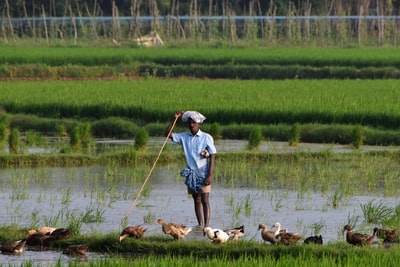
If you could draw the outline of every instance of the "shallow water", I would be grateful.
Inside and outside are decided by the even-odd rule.
[[[0,211],[0,223],[4,225],[15,224],[21,227],[30,227],[35,220],[41,226],[48,225],[60,227],[68,227],[64,224],[67,216],[82,217],[88,210],[97,211],[102,221],[82,224],[81,232],[89,234],[95,232],[118,232],[122,230],[121,222],[131,205],[144,179],[147,174],[128,167],[124,168],[113,166],[90,166],[92,167],[0,169],[0,197],[3,207]],[[362,215],[360,205],[372,201],[382,201],[389,206],[398,206],[399,198],[367,193],[364,195],[350,196],[336,208],[332,207],[329,193],[307,192],[302,195],[296,191],[281,189],[261,189],[254,186],[228,188],[216,181],[210,194],[211,210],[210,226],[214,228],[228,228],[245,224],[245,239],[262,242],[260,234],[257,230],[258,224],[264,223],[270,226],[278,221],[290,231],[298,232],[306,236],[313,234],[312,225],[317,224],[325,225],[321,232],[325,243],[343,240],[342,229],[350,217]],[[181,165],[156,166],[144,191],[128,217],[128,226],[141,224],[147,228],[146,235],[163,235],[160,225],[153,223],[154,219],[161,218],[168,222],[175,221],[193,227],[193,231],[184,240],[207,239],[203,236],[201,227],[196,227],[197,223],[193,208],[193,201],[187,193],[183,180],[179,175]],[[30,261],[36,266],[51,265],[59,261],[66,263],[71,260],[76,260],[57,251],[34,251],[27,248],[22,255],[0,255],[0,264],[7,265]],[[236,149],[240,150],[245,143],[238,144],[234,147],[229,143],[218,143],[219,151]],[[104,255],[90,252],[86,258],[77,260],[93,259]],[[284,144],[266,144],[271,149],[284,149]],[[307,149],[317,149],[308,145]]]

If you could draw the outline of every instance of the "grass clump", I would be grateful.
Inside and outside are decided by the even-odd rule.
[[[140,150],[145,150],[149,140],[149,134],[145,128],[141,128],[136,135],[135,139],[135,143],[134,145],[135,149]]]
[[[217,141],[222,138],[221,129],[221,127],[219,123],[215,122],[213,123],[212,123],[208,131],[209,134],[213,136],[215,142],[216,141]]]
[[[122,118],[114,117],[110,117],[108,118],[102,119],[93,123],[92,128],[92,132],[94,136],[101,137],[111,137],[128,138],[132,138],[137,130],[137,126],[133,122],[126,120]]]
[[[363,127],[360,125],[356,125],[353,130],[352,132],[352,136],[351,140],[352,140],[351,142],[354,148],[359,149],[363,144],[365,139]]]
[[[20,132],[17,128],[13,128],[11,131],[9,138],[9,147],[10,153],[16,154],[19,153],[20,143]]]
[[[301,128],[299,123],[295,123],[292,127],[290,133],[289,146],[297,146],[299,144],[300,140]]]
[[[248,148],[251,150],[256,149],[261,145],[263,138],[261,127],[256,126],[251,129],[248,140]]]
[[[370,223],[378,225],[382,225],[385,220],[393,215],[394,210],[383,203],[382,202],[378,203],[374,203],[374,199],[365,204],[361,204],[361,209],[363,216],[364,220],[366,223]]]

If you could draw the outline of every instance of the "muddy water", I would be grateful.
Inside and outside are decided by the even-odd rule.
[[[147,173],[141,173],[129,168],[120,168],[113,166],[91,166],[93,167],[70,168],[0,169],[0,198],[2,209],[0,209],[0,223],[4,225],[15,224],[21,227],[31,227],[36,220],[36,226],[43,226],[53,222],[58,227],[66,227],[68,222],[67,214],[79,218],[91,210],[99,214],[99,222],[82,223],[81,233],[106,232],[120,232],[121,222],[127,212]],[[381,201],[390,206],[398,205],[398,199],[369,194],[347,197],[346,204],[333,208],[328,196],[333,193],[324,194],[313,192],[301,196],[297,191],[283,190],[267,190],[254,187],[227,188],[215,182],[210,197],[212,214],[210,226],[217,228],[228,228],[244,224],[246,232],[245,239],[263,242],[257,229],[259,223],[265,223],[269,226],[278,221],[287,229],[307,236],[313,234],[312,225],[318,223],[324,225],[321,231],[325,243],[343,240],[341,230],[350,216],[362,215],[360,205],[373,200]],[[142,195],[128,217],[128,225],[142,224],[148,229],[145,235],[162,235],[161,226],[152,222],[155,218],[162,218],[166,221],[176,221],[195,228],[186,239],[205,239],[196,221],[193,209],[193,201],[187,193],[183,180],[178,174],[181,166],[172,165],[170,166],[157,166]],[[7,265],[30,261],[36,266],[55,264],[60,261],[64,263],[75,259],[67,256],[58,251],[35,251],[28,248],[23,254],[16,256],[0,254],[0,264]],[[229,143],[219,143],[219,150],[243,149],[239,146],[232,147]],[[284,144],[269,144],[267,149],[286,149]],[[90,252],[86,258],[77,260],[86,260],[105,256]],[[308,146],[306,149],[322,149]],[[345,152],[345,148],[341,148],[340,152]]]

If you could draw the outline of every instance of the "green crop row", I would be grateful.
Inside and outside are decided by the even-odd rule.
[[[156,64],[165,66],[184,65],[224,65],[228,64],[254,66],[262,65],[283,66],[291,66],[295,65],[319,67],[329,66],[362,68],[373,67],[391,67],[400,68],[400,54],[396,48],[256,48],[252,47],[246,48],[157,48],[119,47],[62,47],[6,46],[2,45],[0,51],[0,65],[41,64],[52,66],[75,65],[91,66],[108,65],[128,65],[140,63]]]
[[[223,49],[195,48],[165,48],[147,49],[120,47],[95,47],[91,48],[83,47],[70,48],[64,47],[55,47],[43,48],[37,47],[3,46],[0,52],[0,78],[9,79],[88,79],[119,78],[156,77],[170,78],[177,77],[243,79],[383,79],[400,77],[400,56],[391,48],[379,49],[299,48],[257,48],[245,49],[229,48]]]
[[[343,124],[364,125],[389,129],[398,129],[400,122],[400,106],[398,102],[400,95],[397,80],[281,80],[277,81],[265,80],[172,80],[147,79],[128,81],[124,80],[106,81],[63,81],[29,82],[16,81],[0,83],[0,102],[6,112],[14,114],[19,113],[32,114],[40,117],[63,118],[90,118],[99,119],[113,116],[129,119],[141,125],[154,122],[169,122],[177,109],[189,110],[196,109],[207,115],[207,121],[223,124],[272,124],[315,123],[330,124],[334,123]]]

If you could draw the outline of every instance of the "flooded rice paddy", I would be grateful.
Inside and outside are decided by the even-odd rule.
[[[0,211],[0,224],[5,225],[15,224],[21,227],[26,227],[50,225],[65,228],[71,218],[82,220],[81,233],[88,234],[100,232],[120,232],[123,226],[122,221],[143,182],[149,169],[139,171],[132,167],[104,166],[85,167],[53,168],[28,168],[0,169],[0,200],[3,207]],[[351,217],[362,215],[360,205],[372,201],[383,202],[389,206],[398,206],[399,198],[392,196],[388,197],[378,192],[347,196],[344,202],[336,207],[332,205],[332,192],[317,193],[312,190],[305,193],[283,188],[262,188],[249,184],[228,185],[218,180],[213,183],[210,196],[211,214],[210,227],[227,228],[244,224],[246,232],[245,239],[263,242],[257,229],[259,223],[265,223],[270,226],[278,221],[290,231],[298,232],[306,236],[313,234],[313,225],[318,224],[323,226],[320,232],[323,236],[325,243],[343,240],[342,229]],[[175,221],[195,228],[184,240],[201,239],[206,240],[197,224],[193,208],[193,201],[187,193],[183,180],[178,173],[183,166],[170,164],[156,167],[140,197],[128,217],[127,225],[136,225],[141,224],[147,228],[146,235],[163,235],[160,225],[154,223],[153,219],[162,218],[167,222]],[[21,256],[0,255],[0,265],[17,264],[28,261],[37,266],[47,265],[74,260],[58,251],[35,251],[28,248]],[[244,143],[218,143],[219,152],[243,149]],[[284,144],[268,144],[262,149],[279,149],[283,152],[289,150]],[[100,254],[89,252],[87,259],[105,257]],[[315,146],[300,147],[296,149],[307,149],[311,151],[322,148]],[[346,147],[331,148],[337,152],[346,152]]]

